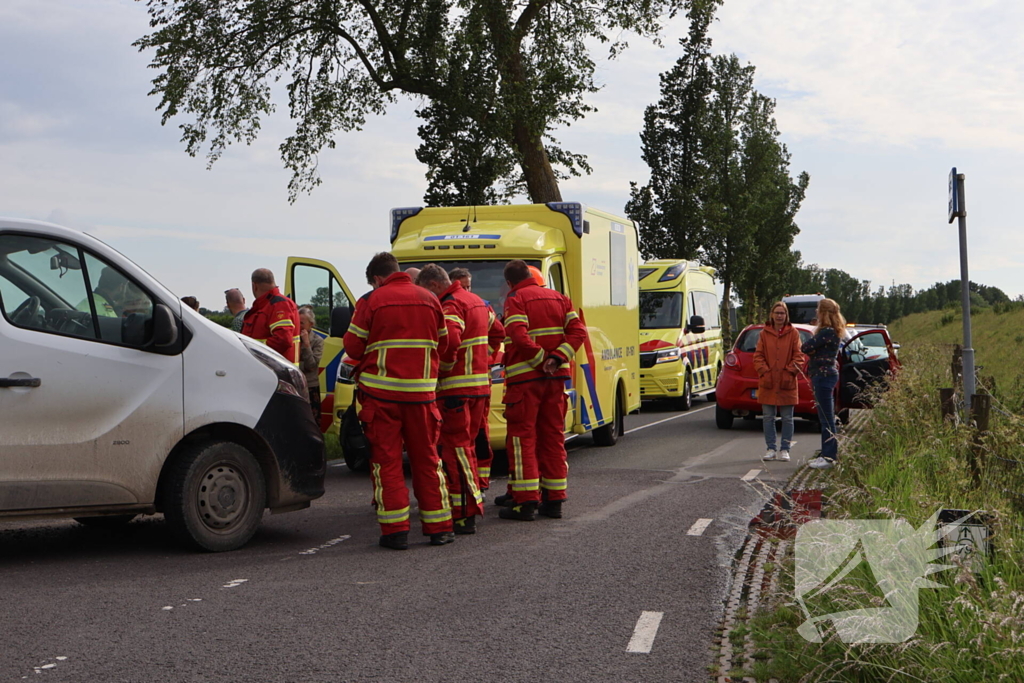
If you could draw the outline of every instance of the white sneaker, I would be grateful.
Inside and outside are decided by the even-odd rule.
[[[778,453],[777,460],[779,461],[786,462],[790,461],[790,453],[788,449],[783,449]]]
[[[808,463],[809,467],[816,469],[829,469],[833,467],[835,463],[831,460],[819,456]]]
[[[772,449],[768,449],[765,454],[762,458],[763,461],[772,461],[776,460],[777,455],[776,451]]]

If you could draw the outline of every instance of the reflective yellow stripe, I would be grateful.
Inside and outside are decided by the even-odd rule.
[[[459,348],[463,348],[488,343],[488,337],[486,336],[477,337],[468,339],[463,339],[460,344]]]
[[[439,483],[439,493],[442,504],[449,500],[449,489],[447,485],[447,480],[444,471],[444,465],[441,459],[439,457],[437,464],[437,472]]]
[[[565,318],[565,322],[566,326],[570,321],[577,319],[579,317],[575,311],[571,311],[566,314]]]
[[[368,331],[358,326],[353,323],[350,323],[348,331],[352,333],[358,337],[365,339],[368,335]]]
[[[564,334],[564,327],[549,327],[547,328],[536,328],[528,330],[528,334],[532,336],[540,336],[558,334]]]
[[[450,507],[446,507],[440,510],[420,510],[419,515],[420,520],[425,523],[431,523],[442,522],[452,519]]]
[[[294,323],[289,319],[283,319],[271,324],[269,327],[270,330],[274,330],[278,328],[287,327],[295,327]]]
[[[380,377],[387,377],[386,361],[387,349],[382,349],[378,351],[378,356],[377,363]]]
[[[439,338],[448,335],[447,327],[441,327],[443,328],[439,328],[438,335]]]
[[[512,343],[512,339],[510,337],[506,336],[503,341],[504,344],[509,345]]]
[[[573,347],[567,342],[566,342],[559,345],[556,350],[562,353],[568,360],[572,360],[575,354]]]
[[[523,475],[522,451],[519,437],[513,437],[513,474],[515,475],[515,479],[520,479]]]
[[[567,487],[567,479],[553,479],[541,478],[540,483],[540,487],[550,490],[565,490]]]
[[[533,491],[538,489],[539,485],[539,479],[519,479],[515,480],[510,480],[510,484],[513,491]]]
[[[296,367],[300,367],[301,345],[301,336],[297,335],[293,337],[293,347],[294,355],[295,361],[294,359],[293,363]]]
[[[445,320],[456,323],[461,329],[465,329],[465,323],[463,319],[459,316],[455,315],[445,315]]]
[[[489,466],[485,467],[479,467],[478,471],[480,476],[485,478],[489,478],[491,470]]]
[[[378,508],[377,513],[377,519],[379,523],[384,524],[403,522],[408,520],[410,508],[407,506],[399,510],[388,511]]]
[[[373,342],[366,347],[366,352],[369,352],[381,349],[396,348],[410,348],[414,349],[421,348],[427,348],[436,349],[438,345],[437,341],[422,339],[403,339],[399,340],[385,340]]]
[[[453,369],[456,363],[453,361],[451,362],[441,362],[439,366],[442,372],[447,372]]]
[[[543,348],[538,351],[535,357],[528,361],[527,362],[531,367],[535,368],[543,362],[545,357],[545,352]]]
[[[471,370],[473,366],[473,346],[466,349],[465,358],[464,369]]]
[[[384,510],[383,495],[383,487],[380,478],[380,464],[374,463],[371,467],[371,475],[374,491],[374,498],[377,510]]]
[[[528,324],[529,320],[527,316],[522,314],[516,314],[508,317],[505,322],[506,326],[516,323]]]
[[[506,367],[505,372],[506,378],[512,377],[532,371],[534,369],[529,363],[521,362],[522,363],[517,363],[510,366]]]
[[[437,380],[433,378],[421,379],[404,379],[372,374],[364,373],[360,375],[360,383],[372,388],[405,392],[426,392],[435,391],[437,384]]]
[[[261,344],[262,344],[266,345],[268,340],[264,338],[263,339],[259,339],[255,338],[252,340],[255,341]]]
[[[443,390],[455,388],[462,388],[489,384],[489,373],[479,373],[477,374],[463,375],[441,378],[438,383],[438,389]]]
[[[465,449],[458,446],[455,450],[460,467],[468,484],[471,493],[477,504],[483,503],[483,497],[478,488],[476,479],[473,475],[472,468],[467,455]]]

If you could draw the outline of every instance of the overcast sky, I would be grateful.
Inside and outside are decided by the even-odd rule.
[[[204,159],[185,155],[176,125],[160,126],[156,99],[147,96],[154,73],[130,43],[149,31],[145,5],[127,0],[4,0],[0,5],[0,215],[48,220],[89,231],[128,255],[179,295],[196,295],[207,308],[223,307],[223,290],[237,285],[247,292],[250,271],[265,265],[283,277],[286,255],[311,255],[334,262],[357,296],[365,290],[362,274],[369,255],[388,248],[388,212],[391,207],[423,204],[424,168],[413,156],[417,142],[414,103],[404,101],[360,132],[340,135],[336,149],[320,155],[321,187],[290,205],[277,146],[291,129],[285,110],[265,123],[260,140],[251,147],[233,146],[209,172]],[[755,87],[777,100],[777,121],[792,155],[792,174],[806,170],[812,176],[795,243],[807,263],[840,268],[876,287],[907,282],[917,289],[959,277],[957,227],[946,222],[947,176],[952,165],[966,175],[971,280],[1024,295],[1024,239],[1013,203],[1024,184],[1024,127],[1020,124],[1024,105],[1024,4],[1007,1],[902,0],[810,3],[791,0],[726,0],[713,30],[715,52],[734,52],[757,67]],[[644,107],[659,98],[658,78],[679,56],[678,40],[687,28],[681,20],[667,27],[663,50],[636,40],[618,61],[598,63],[602,90],[589,100],[600,110],[557,136],[570,150],[588,154],[595,173],[562,184],[563,198],[622,214],[631,180],[645,183],[649,173],[639,154]]]

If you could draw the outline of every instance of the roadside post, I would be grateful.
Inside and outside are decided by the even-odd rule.
[[[974,356],[971,327],[966,222],[966,212],[964,192],[965,180],[964,174],[958,174],[954,166],[949,175],[948,223],[952,223],[954,218],[958,218],[963,328],[963,347],[962,351],[963,373],[963,385],[965,420],[970,420],[970,407],[976,388]]]

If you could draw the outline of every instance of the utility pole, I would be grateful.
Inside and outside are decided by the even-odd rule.
[[[963,326],[963,348],[962,352],[963,368],[963,381],[965,421],[969,420],[972,398],[976,389],[974,355],[971,326],[966,224],[966,211],[964,190],[965,184],[965,175],[957,173],[955,166],[949,174],[949,208],[948,219],[951,224],[954,218],[958,218]]]

